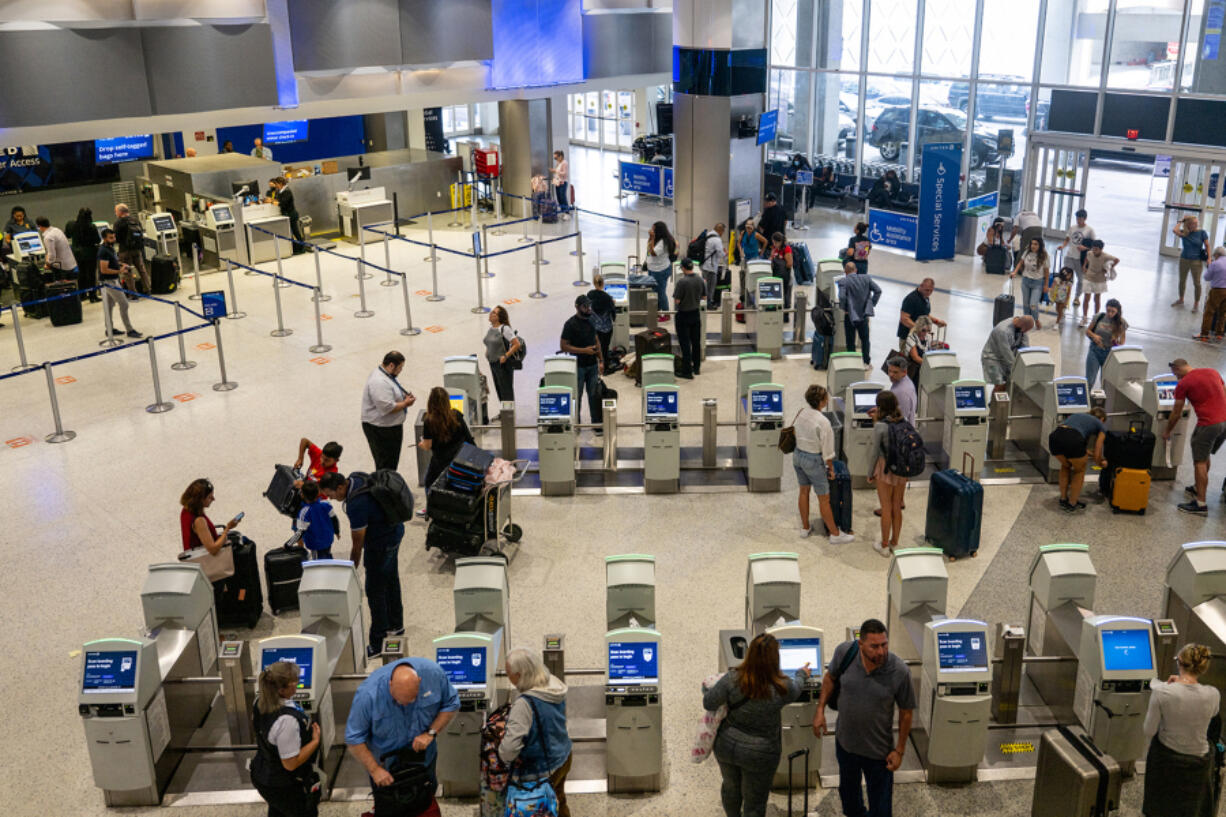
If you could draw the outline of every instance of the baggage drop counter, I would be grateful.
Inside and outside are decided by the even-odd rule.
[[[783,461],[783,455],[778,446],[780,431],[784,425],[783,406],[783,386],[771,383],[758,383],[749,388],[749,409],[745,428],[748,488],[750,492],[776,492],[780,491]]]
[[[877,459],[877,453],[873,443],[873,418],[870,413],[876,406],[876,396],[884,388],[881,384],[865,381],[858,381],[847,387],[844,393],[844,407],[845,414],[842,444],[854,489],[869,488],[867,480]]]
[[[1042,546],[1032,561],[1029,580],[1030,590],[1026,652],[1028,656],[1040,656],[1064,659],[1057,662],[1042,662],[1027,664],[1023,680],[1028,679],[1053,718],[1061,723],[1074,723],[1073,701],[1076,685],[1078,652],[1080,648],[1082,621],[1091,615],[1095,597],[1097,573],[1088,553],[1088,546],[1080,544],[1054,544]],[[1027,703],[1026,690],[1023,685],[1022,702]]]
[[[1090,409],[1089,396],[1089,387],[1085,378],[1077,376],[1064,376],[1053,379],[1046,389],[1043,407],[1043,415],[1039,441],[1041,452],[1035,463],[1048,482],[1053,483],[1057,481],[1060,471],[1060,462],[1048,451],[1048,436],[1067,418],[1075,414],[1088,413]]]
[[[1222,713],[1226,716],[1226,541],[1202,541],[1182,544],[1177,550],[1167,569],[1162,616],[1172,621],[1179,634],[1178,645],[1196,643],[1208,645],[1212,655],[1209,670],[1200,678],[1201,682],[1218,688],[1222,693]],[[1159,675],[1174,671],[1168,662],[1165,667],[1159,663]]]
[[[988,387],[983,380],[956,380],[946,387],[953,399],[944,410],[940,466],[962,470],[965,475],[973,479],[981,471],[986,455],[989,413],[987,403]]]
[[[1106,395],[1107,427],[1112,430],[1126,431],[1136,423],[1155,434],[1154,452],[1149,468],[1152,480],[1174,480],[1178,466],[1182,464],[1186,443],[1187,422],[1180,422],[1168,442],[1160,436],[1173,410],[1177,378],[1169,372],[1147,379],[1148,361],[1141,346],[1126,345],[1112,348],[1102,369],[1102,381]],[[1190,411],[1185,405],[1183,419],[1188,419]]]
[[[819,786],[822,754],[821,738],[813,734],[812,725],[816,712],[824,669],[823,634],[822,629],[795,624],[790,624],[766,630],[779,641],[780,670],[787,677],[792,678],[798,669],[807,664],[811,673],[810,678],[802,684],[801,694],[796,701],[785,706],[781,712],[782,730],[782,757],[773,782],[774,789],[785,789],[788,785],[788,755],[798,750],[808,749],[810,753],[809,779],[798,784],[813,787]]]
[[[780,359],[783,340],[784,293],[784,283],[781,278],[766,276],[757,278],[756,285],[755,341],[757,352],[769,355],[773,359]]]
[[[953,407],[949,388],[960,376],[960,366],[955,353],[946,349],[934,349],[925,353],[921,362],[917,392],[917,408],[918,430],[925,443],[925,453],[942,467],[952,467],[944,464],[950,462],[948,445],[942,446],[942,435]],[[956,463],[953,467],[960,467],[960,460]]]
[[[492,634],[472,632],[459,632],[437,638],[433,642],[435,660],[447,674],[460,699],[460,709],[438,736],[437,774],[444,797],[469,797],[478,795],[481,777],[480,760],[481,732],[487,713],[500,706],[505,698],[505,693],[499,690],[496,678],[497,663],[502,650],[502,634],[500,630]]]
[[[1009,400],[1008,425],[1004,431],[1020,452],[1037,467],[1048,459],[1042,438],[1043,416],[1048,387],[1055,375],[1055,365],[1049,349],[1045,347],[1025,347],[1017,351],[1007,388]]]

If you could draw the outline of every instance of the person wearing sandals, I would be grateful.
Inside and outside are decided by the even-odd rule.
[[[1221,342],[1226,334],[1226,247],[1220,246],[1213,251],[1213,261],[1208,265],[1203,277],[1208,290],[1200,332],[1194,339],[1198,341],[1209,342],[1211,330],[1216,341]]]
[[[872,411],[874,419],[872,448],[876,453],[876,462],[868,479],[868,483],[876,485],[881,508],[881,540],[873,545],[873,550],[883,557],[889,557],[897,546],[902,524],[902,510],[908,479],[889,472],[886,467],[889,456],[890,437],[889,424],[905,421],[897,398],[893,391],[883,390],[877,393],[876,406]]]
[[[506,661],[507,678],[520,693],[508,712],[504,735],[498,746],[498,757],[506,764],[518,763],[511,775],[513,780],[522,781],[547,780],[557,796],[557,817],[571,817],[565,791],[565,781],[571,767],[571,744],[566,725],[566,705],[567,685],[547,671],[537,652],[518,647],[508,653]]]
[[[800,537],[807,538],[811,533],[809,495],[810,489],[818,496],[820,515],[832,545],[854,542],[854,536],[849,532],[841,531],[835,522],[830,500],[830,482],[834,479],[833,462],[837,455],[831,424],[822,412],[828,401],[827,389],[819,385],[809,385],[804,394],[805,404],[797,414],[793,424],[796,434],[796,447],[793,453],[793,464],[799,488],[798,505],[801,520]]]

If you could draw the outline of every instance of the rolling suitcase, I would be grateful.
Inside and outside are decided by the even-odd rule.
[[[985,271],[987,274],[1004,275],[1008,273],[1008,249],[1002,245],[989,245],[986,249],[983,258]]]
[[[1153,432],[1134,425],[1128,432],[1108,431],[1104,440],[1103,454],[1110,468],[1147,469],[1151,466],[1156,442],[1156,438]]]
[[[47,302],[46,307],[52,326],[62,326],[80,324],[82,320],[82,310],[80,298],[73,295],[78,289],[75,281],[67,280],[48,284],[45,289],[46,297],[65,296]]]
[[[214,583],[215,604],[219,628],[253,628],[258,622],[263,612],[263,597],[254,542],[235,531],[230,531],[228,542],[233,552],[235,571],[233,576]]]
[[[263,494],[281,514],[295,518],[302,505],[302,500],[294,483],[304,478],[302,474],[289,466],[279,464],[275,466],[274,474],[268,488]]]
[[[634,335],[636,364],[635,371],[635,386],[641,386],[641,362],[644,356],[650,354],[672,354],[671,339],[671,333],[666,330],[658,328],[654,330],[646,330]]]
[[[269,606],[274,616],[284,611],[298,609],[298,591],[303,571],[303,565],[309,554],[301,544],[302,534],[297,533],[280,548],[268,551],[264,556],[264,568]]]
[[[976,555],[979,546],[982,517],[983,491],[982,485],[959,470],[950,468],[936,473],[931,477],[925,528],[925,538],[935,547],[939,547],[948,558],[953,559]]]
[[[1015,299],[1012,293],[1010,284],[1006,284],[1005,291],[994,298],[993,305],[993,311],[992,326],[993,328],[1005,319],[1014,317],[1015,308]]]
[[[851,477],[846,463],[837,459],[833,462],[834,479],[830,482],[830,500],[832,513],[835,523],[842,533],[852,533],[852,496]]]
[[[153,294],[169,294],[177,290],[180,280],[180,273],[178,261],[167,255],[155,255],[150,262],[150,280]]]
[[[1031,817],[1105,817],[1119,808],[1122,777],[1120,766],[1114,758],[1098,750],[1081,727],[1060,727],[1043,732],[1038,751]]]
[[[480,491],[470,492],[457,489],[450,485],[446,475],[439,477],[426,493],[427,518],[455,524],[468,524],[477,514],[481,505]]]
[[[1115,513],[1125,512],[1145,515],[1148,502],[1151,478],[1148,469],[1114,468],[1110,465],[1101,472],[1106,479],[1106,485],[1103,493]]]
[[[799,813],[802,817],[806,817],[809,813],[809,786],[810,764],[810,749],[805,748],[789,753],[788,758],[788,802],[787,811],[788,817],[792,817],[793,812],[792,803],[794,791],[794,778],[793,769],[795,760],[803,755],[804,761],[804,775],[801,779],[801,786],[803,790],[803,808]]]
[[[455,524],[441,520],[431,519],[427,532],[425,546],[427,550],[435,548],[449,555],[472,556],[479,554],[485,539],[483,522],[478,518],[470,524]]]

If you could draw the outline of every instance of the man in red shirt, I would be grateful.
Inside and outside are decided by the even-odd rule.
[[[1175,391],[1175,402],[1162,439],[1169,441],[1181,417],[1186,401],[1190,402],[1196,415],[1197,425],[1190,438],[1194,469],[1195,484],[1184,488],[1191,500],[1178,506],[1179,511],[1207,517],[1206,495],[1211,454],[1216,453],[1226,441],[1226,387],[1220,374],[1215,370],[1207,368],[1192,369],[1185,359],[1178,358],[1168,365],[1179,381]]]
[[[304,459],[309,457],[310,465],[304,474],[305,480],[318,482],[325,473],[338,473],[338,462],[343,450],[342,446],[334,441],[328,442],[321,448],[312,443],[310,439],[304,437],[300,440],[298,456],[294,464],[294,470],[302,470]],[[302,481],[298,481],[296,487],[301,488]]]

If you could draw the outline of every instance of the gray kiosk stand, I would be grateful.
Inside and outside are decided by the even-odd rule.
[[[749,407],[744,430],[747,483],[749,492],[776,492],[780,490],[783,464],[783,455],[778,446],[780,432],[784,424],[783,399],[783,386],[771,383],[756,383],[749,388],[748,397]]]
[[[1025,652],[1029,655],[1064,659],[1059,661],[1036,663],[1026,666],[1024,679],[1028,679],[1055,720],[1064,723],[1074,722],[1073,701],[1076,685],[1077,657],[1080,646],[1082,621],[1091,616],[1095,597],[1097,572],[1089,557],[1088,546],[1081,544],[1052,544],[1041,547],[1032,562],[1029,574],[1030,598]]]
[[[873,442],[873,418],[869,411],[875,410],[877,394],[885,388],[880,384],[868,381],[857,381],[846,387],[843,398],[844,404],[843,449],[854,489],[868,488],[868,479],[877,460],[877,452]]]
[[[1106,410],[1109,416],[1108,427],[1114,430],[1126,430],[1130,424],[1139,422],[1156,434],[1154,453],[1150,466],[1151,478],[1157,480],[1174,479],[1183,459],[1189,422],[1182,422],[1177,425],[1169,441],[1162,439],[1162,430],[1170,418],[1174,404],[1174,394],[1177,378],[1169,372],[1151,378],[1147,377],[1148,361],[1141,346],[1124,345],[1112,348],[1102,369],[1102,380],[1106,398]],[[1182,417],[1186,421],[1190,411],[1186,406]]]
[[[1037,466],[1047,460],[1046,441],[1042,439],[1043,413],[1049,385],[1055,376],[1055,363],[1047,347],[1025,347],[1017,351],[1007,388],[1010,420],[1007,431],[1010,439],[1023,455]]]
[[[778,277],[763,276],[756,280],[755,287],[757,310],[755,314],[755,335],[756,351],[768,355],[773,359],[780,359],[783,340],[784,281]]]
[[[559,385],[548,385],[537,390],[538,414],[538,448],[541,492],[542,496],[571,496],[575,491],[576,432],[572,398],[574,390],[570,387]]]
[[[658,384],[649,386],[644,383],[643,394],[644,441],[644,487],[646,493],[677,493],[679,489],[680,470],[679,391],[675,385]]]
[[[604,280],[604,290],[614,301],[614,315],[611,345],[626,350],[630,349],[629,289],[625,263],[621,262],[606,262],[599,265],[599,270]]]
[[[1167,567],[1163,607],[1163,615],[1172,621],[1180,636],[1178,644],[1195,643],[1208,645],[1213,656],[1207,673],[1201,677],[1201,682],[1218,688],[1222,693],[1222,713],[1226,716],[1226,541],[1202,541],[1182,544]],[[1173,665],[1169,657],[1160,656],[1157,663],[1161,674]]]
[[[949,462],[948,454],[942,448],[942,434],[953,405],[952,394],[948,387],[960,377],[960,365],[954,352],[947,349],[936,349],[925,352],[920,367],[917,390],[917,418],[922,418],[917,429],[925,443],[926,454],[939,463]],[[982,454],[978,460],[982,463]]]
[[[925,623],[921,679],[917,696],[918,710],[914,719],[911,737],[930,783],[971,782],[977,779],[979,767],[985,756],[991,710],[991,650],[987,622],[970,619],[943,619]]]
[[[1058,459],[1048,451],[1048,436],[1069,416],[1086,413],[1090,411],[1089,390],[1086,378],[1078,376],[1063,376],[1054,379],[1046,386],[1040,435],[1040,455],[1035,464],[1049,483],[1057,482],[1061,467]]]
[[[449,356],[443,360],[443,386],[454,398],[457,394],[463,396],[462,406],[454,406],[460,409],[466,421],[470,426],[482,423],[481,407],[484,403],[481,393],[481,376],[476,356]]]
[[[1083,619],[1074,702],[1075,715],[1097,748],[1115,758],[1125,775],[1132,775],[1137,760],[1143,758],[1150,741],[1143,728],[1150,696],[1149,681],[1156,677],[1151,620],[1132,617],[1097,615]]]

